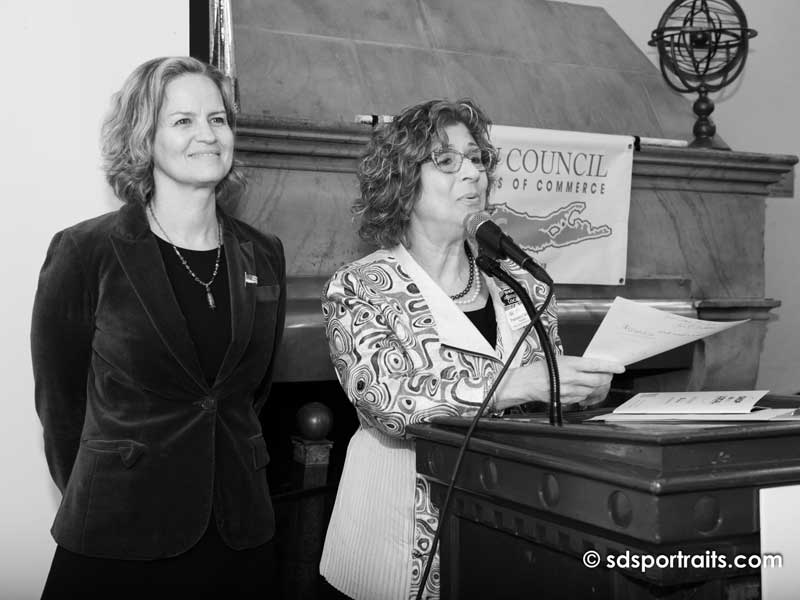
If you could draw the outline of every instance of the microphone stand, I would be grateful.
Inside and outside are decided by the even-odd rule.
[[[506,284],[514,291],[521,301],[534,327],[542,349],[547,367],[550,386],[549,420],[551,425],[562,426],[563,422],[560,394],[560,382],[558,368],[554,350],[547,333],[539,318],[542,313],[549,304],[553,294],[553,287],[548,284],[548,293],[540,309],[536,310],[532,300],[521,284],[508,273],[500,267],[497,261],[482,254],[476,259],[476,263],[482,270]]]
[[[481,253],[475,260],[479,268],[491,276],[499,278],[505,282],[515,291],[522,301],[531,320],[524,330],[498,374],[472,420],[459,450],[441,509],[437,526],[416,596],[416,600],[421,600],[441,535],[441,528],[449,510],[452,493],[460,470],[467,447],[479,420],[486,410],[491,399],[529,333],[539,322],[539,318],[549,304],[553,294],[552,286],[548,286],[548,293],[538,312],[534,307],[530,298],[519,283],[504,271],[497,262]],[[548,339],[543,327],[539,323],[542,333],[536,328],[540,341]],[[500,272],[512,282],[507,282],[502,276],[496,275],[495,270]],[[558,408],[558,423],[560,426],[560,398]],[[551,409],[551,424],[555,424],[553,420],[553,414]],[[553,380],[551,375],[551,400]],[[556,383],[558,383],[556,367]]]

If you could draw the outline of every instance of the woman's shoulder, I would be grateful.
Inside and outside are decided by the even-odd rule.
[[[378,284],[382,281],[388,282],[396,277],[398,265],[398,261],[394,249],[379,249],[363,257],[343,265],[336,270],[324,286],[324,296],[330,290],[334,289],[354,287],[357,283],[361,284],[366,283],[373,287],[373,284]]]
[[[59,231],[53,236],[53,240],[70,240],[75,244],[79,246],[83,246],[87,244],[93,245],[99,241],[107,239],[108,234],[114,230],[118,220],[120,209],[118,209],[95,217],[81,221]]]
[[[337,269],[331,278],[333,280],[346,276],[363,276],[364,273],[372,270],[381,268],[389,270],[394,270],[398,263],[395,253],[390,249],[379,249],[371,253],[354,261],[344,264]]]

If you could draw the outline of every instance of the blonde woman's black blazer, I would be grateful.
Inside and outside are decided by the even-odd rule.
[[[54,236],[41,271],[34,305],[31,337],[37,411],[43,425],[45,453],[53,479],[63,495],[52,530],[55,540],[68,550],[90,556],[130,559],[150,559],[174,556],[192,547],[205,532],[213,511],[223,540],[234,549],[252,547],[268,541],[274,535],[274,517],[265,474],[268,455],[258,415],[268,394],[276,349],[281,339],[285,310],[285,264],[281,242],[221,213],[231,299],[232,338],[214,385],[207,384],[193,343],[164,267],[159,249],[141,206],[127,205],[117,211],[70,227]]]

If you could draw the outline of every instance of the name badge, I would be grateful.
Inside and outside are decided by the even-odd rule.
[[[501,289],[500,297],[506,317],[512,330],[515,331],[523,328],[529,324],[530,320],[526,311],[522,303],[515,292],[508,288]]]

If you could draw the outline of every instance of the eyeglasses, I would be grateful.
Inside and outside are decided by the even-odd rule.
[[[443,148],[432,151],[429,158],[440,171],[446,173],[457,173],[461,168],[464,158],[470,161],[477,171],[483,172],[490,169],[494,166],[496,159],[495,153],[488,149],[478,149],[472,150],[465,154],[450,148]]]

